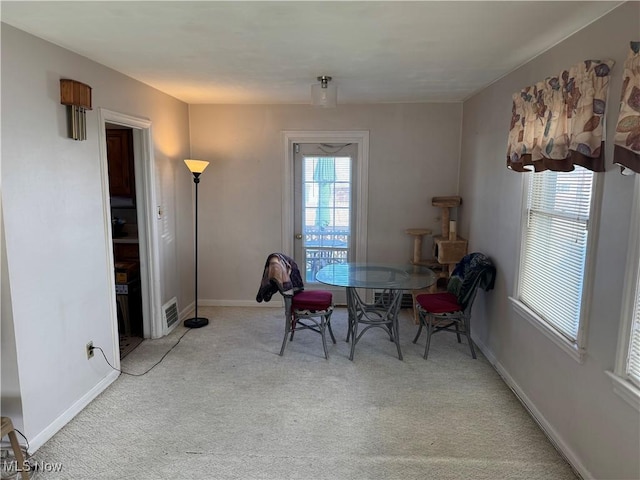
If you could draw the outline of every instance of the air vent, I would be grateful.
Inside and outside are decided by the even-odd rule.
[[[177,299],[178,298],[174,297],[162,307],[164,323],[166,327],[167,331],[173,327],[177,323],[179,315],[178,316]]]

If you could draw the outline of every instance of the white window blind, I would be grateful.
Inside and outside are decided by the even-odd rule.
[[[629,351],[627,363],[627,374],[629,378],[636,386],[640,387],[640,264],[637,269],[639,269],[637,277],[638,279],[636,289],[635,304],[634,313],[630,335]]]
[[[573,172],[544,171],[540,173],[530,174],[527,207],[527,221],[525,227],[520,275],[519,299],[547,323],[572,343],[577,343],[582,300],[593,178],[593,172],[577,166]]]

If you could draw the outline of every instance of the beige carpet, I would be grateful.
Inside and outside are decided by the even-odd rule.
[[[433,338],[429,361],[421,359],[424,343],[411,344],[415,330],[409,310],[403,310],[400,329],[405,361],[398,361],[394,346],[379,328],[366,333],[356,348],[355,361],[348,361],[349,346],[344,340],[346,333],[346,310],[338,309],[332,322],[339,343],[330,346],[330,360],[324,360],[319,336],[311,331],[299,332],[282,357],[278,357],[283,331],[282,309],[211,307],[200,311],[212,321],[209,326],[189,332],[163,362],[144,377],[122,376],[34,455],[38,461],[63,463],[62,474],[47,473],[46,478],[83,479],[399,479],[576,479],[575,475],[482,355],[473,360],[465,343],[457,345],[454,334],[440,333]],[[155,363],[185,330],[180,325],[169,338],[144,342],[123,360],[123,369],[140,373]]]

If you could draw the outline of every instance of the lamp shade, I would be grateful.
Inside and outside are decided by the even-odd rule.
[[[337,86],[334,84],[330,84],[331,77],[324,76],[317,79],[322,83],[314,84],[311,87],[311,102],[313,106],[323,107],[327,108],[336,107],[337,103]]]
[[[188,168],[192,173],[197,173],[199,174],[203,172],[209,164],[209,162],[208,161],[189,159],[185,159],[184,161]]]

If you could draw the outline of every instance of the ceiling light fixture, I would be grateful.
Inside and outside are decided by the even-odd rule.
[[[311,97],[313,106],[323,107],[327,108],[332,107],[336,107],[337,103],[337,86],[334,84],[329,86],[329,83],[333,78],[325,75],[317,77],[319,84],[313,84],[311,87]]]

